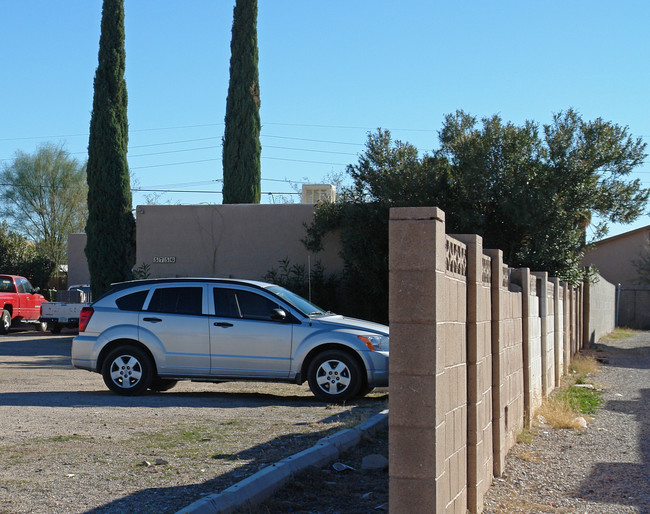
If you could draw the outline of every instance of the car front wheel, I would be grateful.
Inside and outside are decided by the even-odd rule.
[[[313,394],[318,398],[327,402],[343,402],[356,396],[361,389],[362,381],[362,373],[361,368],[355,359],[347,352],[340,350],[330,350],[320,353],[311,363],[308,370],[308,383]]]
[[[140,394],[146,390],[151,385],[153,378],[153,364],[150,358],[145,352],[134,346],[126,345],[128,346],[121,346],[110,352],[103,364],[102,373],[104,381],[108,388],[112,391],[118,394],[131,396]]]

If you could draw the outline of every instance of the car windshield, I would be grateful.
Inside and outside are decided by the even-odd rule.
[[[276,295],[288,303],[307,316],[318,316],[326,314],[324,310],[298,295],[282,287],[273,285],[267,288],[268,291]]]

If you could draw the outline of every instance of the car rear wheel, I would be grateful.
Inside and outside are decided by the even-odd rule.
[[[11,326],[11,315],[9,311],[3,309],[0,322],[0,333],[2,334],[6,334],[8,333]]]
[[[139,395],[151,386],[153,378],[153,364],[150,358],[145,352],[134,346],[126,345],[121,346],[110,352],[103,364],[102,373],[104,381],[108,388],[115,393],[122,395]]]
[[[47,322],[42,322],[38,321],[40,322],[36,322],[35,327],[36,331],[41,332],[45,332],[47,329]]]
[[[308,383],[313,394],[318,398],[327,402],[342,402],[357,396],[362,384],[362,373],[361,368],[354,358],[347,352],[340,350],[327,350],[318,355],[311,363],[308,370]]]
[[[161,392],[169,390],[175,386],[178,382],[178,380],[170,379],[159,378],[155,378],[152,382],[149,388],[151,391]]]

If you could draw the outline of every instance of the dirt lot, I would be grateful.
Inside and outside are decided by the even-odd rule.
[[[114,395],[107,390],[100,375],[72,368],[70,364],[71,335],[52,336],[27,330],[0,337],[0,512],[174,512],[207,494],[222,490],[273,462],[312,445],[320,438],[361,421],[387,408],[387,395],[379,393],[345,406],[326,405],[317,401],[305,387],[285,384],[241,383],[210,384],[182,382],[171,391],[132,398]]]

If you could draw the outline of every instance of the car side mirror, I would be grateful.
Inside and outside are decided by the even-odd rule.
[[[287,316],[286,312],[283,309],[279,308],[275,308],[277,309],[273,309],[270,316],[272,321],[282,321],[286,320]]]

